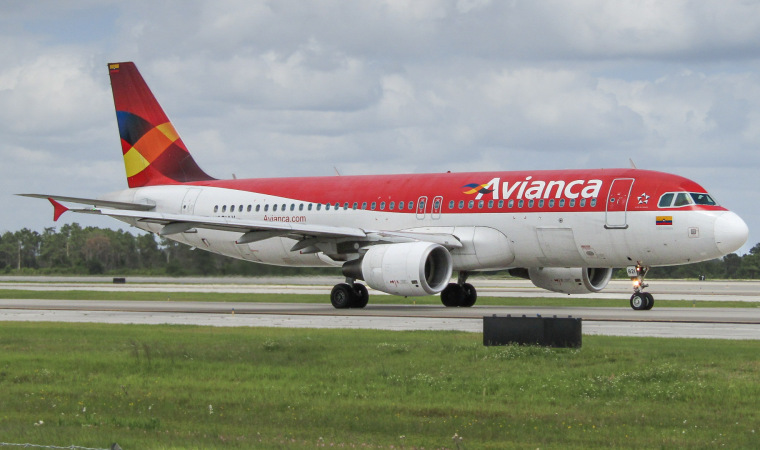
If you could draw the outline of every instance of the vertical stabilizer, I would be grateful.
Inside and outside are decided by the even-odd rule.
[[[153,185],[172,184],[195,181],[212,180],[195,162],[164,112],[140,74],[133,62],[122,62],[108,64],[128,183],[130,188]]]

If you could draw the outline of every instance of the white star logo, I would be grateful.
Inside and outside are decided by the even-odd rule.
[[[650,199],[650,196],[645,193],[642,193],[638,198],[638,204],[648,204],[648,200]]]

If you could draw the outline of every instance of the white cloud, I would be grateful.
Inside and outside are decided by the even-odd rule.
[[[14,166],[2,168],[3,190],[16,193],[25,173],[35,172],[40,188],[81,195],[123,187],[123,169],[105,63],[134,59],[199,163],[212,175],[264,176],[331,175],[336,165],[343,174],[387,172],[625,166],[630,156],[639,166],[691,175],[715,192],[729,193],[736,184],[758,186],[751,169],[759,164],[760,116],[760,45],[760,4],[754,2],[689,0],[628,2],[582,1],[397,0],[357,2],[311,2],[251,0],[135,2],[85,0],[74,2],[6,2],[0,5],[0,56],[5,63],[0,69],[0,154]],[[755,188],[730,194],[732,206],[749,221],[751,231],[760,227]],[[4,217],[3,228],[21,228],[21,217]],[[717,169],[727,176],[710,176]]]

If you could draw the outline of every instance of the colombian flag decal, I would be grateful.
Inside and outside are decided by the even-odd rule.
[[[671,226],[673,225],[672,216],[656,216],[656,225],[659,226]]]

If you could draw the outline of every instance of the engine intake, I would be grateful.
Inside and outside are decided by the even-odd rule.
[[[530,268],[528,269],[514,269],[510,270],[510,274],[530,279],[535,286],[555,292],[559,292],[569,294],[579,294],[599,292],[606,287],[612,276],[613,268]]]
[[[447,286],[451,277],[453,268],[452,257],[446,248],[438,244],[426,242],[413,242],[409,243],[387,244],[376,245],[369,248],[363,258],[347,262],[343,266],[343,274],[348,277],[363,280],[372,288],[386,293],[403,296],[421,296],[439,293]]]

